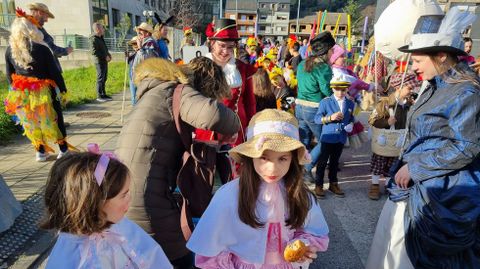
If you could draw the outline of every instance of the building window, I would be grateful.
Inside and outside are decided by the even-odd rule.
[[[267,7],[266,4],[261,4],[261,8],[266,8]]]
[[[300,25],[300,30],[306,30],[306,25]]]
[[[141,22],[141,17],[139,16],[135,16],[135,24],[133,25],[139,25]]]
[[[133,15],[131,13],[127,13],[127,15],[129,18],[131,25],[135,25],[133,19]],[[133,27],[131,27],[129,31],[129,33],[133,33]]]
[[[108,0],[93,0],[92,3],[93,17],[93,21],[96,22],[103,22],[104,26],[108,26],[109,22],[108,15]]]
[[[247,16],[246,18],[246,15],[241,15],[241,20],[244,20],[242,21],[246,20]]]
[[[250,15],[249,18],[249,20],[254,20],[254,16],[252,15]]]
[[[248,26],[247,31],[252,32],[254,32],[255,31],[253,26]]]
[[[278,16],[278,14],[276,19],[279,20],[287,20],[287,16]]]
[[[260,26],[259,27],[260,32],[261,31],[265,31],[266,30],[266,26],[262,25]]]
[[[267,19],[267,15],[262,14],[261,16],[260,14],[260,19],[262,20],[266,20]]]
[[[339,31],[345,31],[346,29],[346,27],[344,26],[339,26]]]
[[[246,30],[246,26],[245,25],[241,25],[240,27],[240,31],[245,31]]]
[[[145,4],[148,5],[149,5],[149,0],[145,0]]]
[[[230,14],[230,19],[235,20],[236,18],[235,14]]]
[[[96,7],[96,8],[108,10],[108,0],[92,0],[92,7]]]
[[[282,4],[281,7],[282,9],[286,9],[287,7],[287,5],[286,4]]]
[[[121,20],[121,14],[119,10],[117,9],[112,8],[112,18],[113,26],[118,26]]]

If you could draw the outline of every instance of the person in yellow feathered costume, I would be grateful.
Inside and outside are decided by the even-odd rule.
[[[256,65],[256,63],[260,57],[263,57],[258,49],[258,44],[257,40],[254,36],[250,36],[247,40],[244,48],[240,49],[239,54],[237,58],[244,62],[244,63],[252,65]]]

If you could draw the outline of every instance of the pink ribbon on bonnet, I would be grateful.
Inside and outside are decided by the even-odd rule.
[[[87,146],[87,150],[88,152],[100,155],[101,154],[100,158],[95,169],[94,174],[96,181],[99,187],[101,185],[104,179],[106,171],[107,170],[110,159],[117,159],[116,155],[112,152],[105,152],[101,153],[100,150],[99,145],[95,143],[89,143]]]

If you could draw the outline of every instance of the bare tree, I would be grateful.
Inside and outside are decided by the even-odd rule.
[[[189,0],[178,0],[174,2],[174,7],[171,14],[176,16],[176,26],[181,27],[198,27],[200,26],[202,9],[203,4],[201,1]]]

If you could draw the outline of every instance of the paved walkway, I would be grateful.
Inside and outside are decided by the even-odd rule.
[[[0,268],[26,268],[44,258],[42,254],[54,243],[55,236],[51,233],[37,230],[37,225],[41,218],[43,210],[43,192],[48,173],[56,158],[56,154],[49,156],[48,161],[43,163],[35,162],[35,153],[29,141],[24,136],[18,136],[12,143],[4,147],[0,147],[0,173],[3,177],[17,199],[22,203],[24,210],[11,229],[0,234]],[[101,103],[95,102],[64,111],[65,121],[71,124],[67,129],[68,141],[79,149],[84,150],[87,144],[93,142],[99,144],[101,150],[115,150],[117,137],[121,129],[122,93],[111,96],[115,99],[109,102]],[[125,115],[131,110],[129,97],[125,103]],[[58,151],[58,147],[54,144],[54,150]]]
[[[377,219],[384,202],[385,197],[379,201],[372,201],[367,198],[367,193],[369,174],[370,151],[369,144],[357,150],[345,149],[341,159],[343,163],[339,176],[340,186],[346,191],[346,198],[337,198],[327,192],[327,199],[319,201],[330,229],[330,245],[327,252],[319,254],[319,258],[311,265],[309,269],[326,268],[359,269],[364,267],[367,258]],[[43,190],[49,169],[54,162],[56,155],[49,158],[48,162],[38,164],[34,159],[34,152],[29,142],[23,137],[19,137],[14,143],[6,147],[0,147],[0,173],[4,178],[18,200],[22,202],[24,211],[10,230],[0,234],[0,268],[44,268],[49,248],[54,244],[55,238],[54,234],[36,229],[36,225],[41,217],[43,209]],[[113,95],[114,101],[103,103],[94,103],[81,106],[64,113],[66,119],[71,125],[67,130],[70,142],[81,149],[85,149],[86,145],[91,142],[95,142],[99,144],[102,150],[114,150],[117,137],[121,129],[120,117],[122,94]],[[86,112],[96,112],[109,113],[107,117],[97,118],[79,117]],[[130,111],[131,105],[127,100],[126,105],[126,112]],[[368,114],[364,113],[360,118],[365,121]]]

